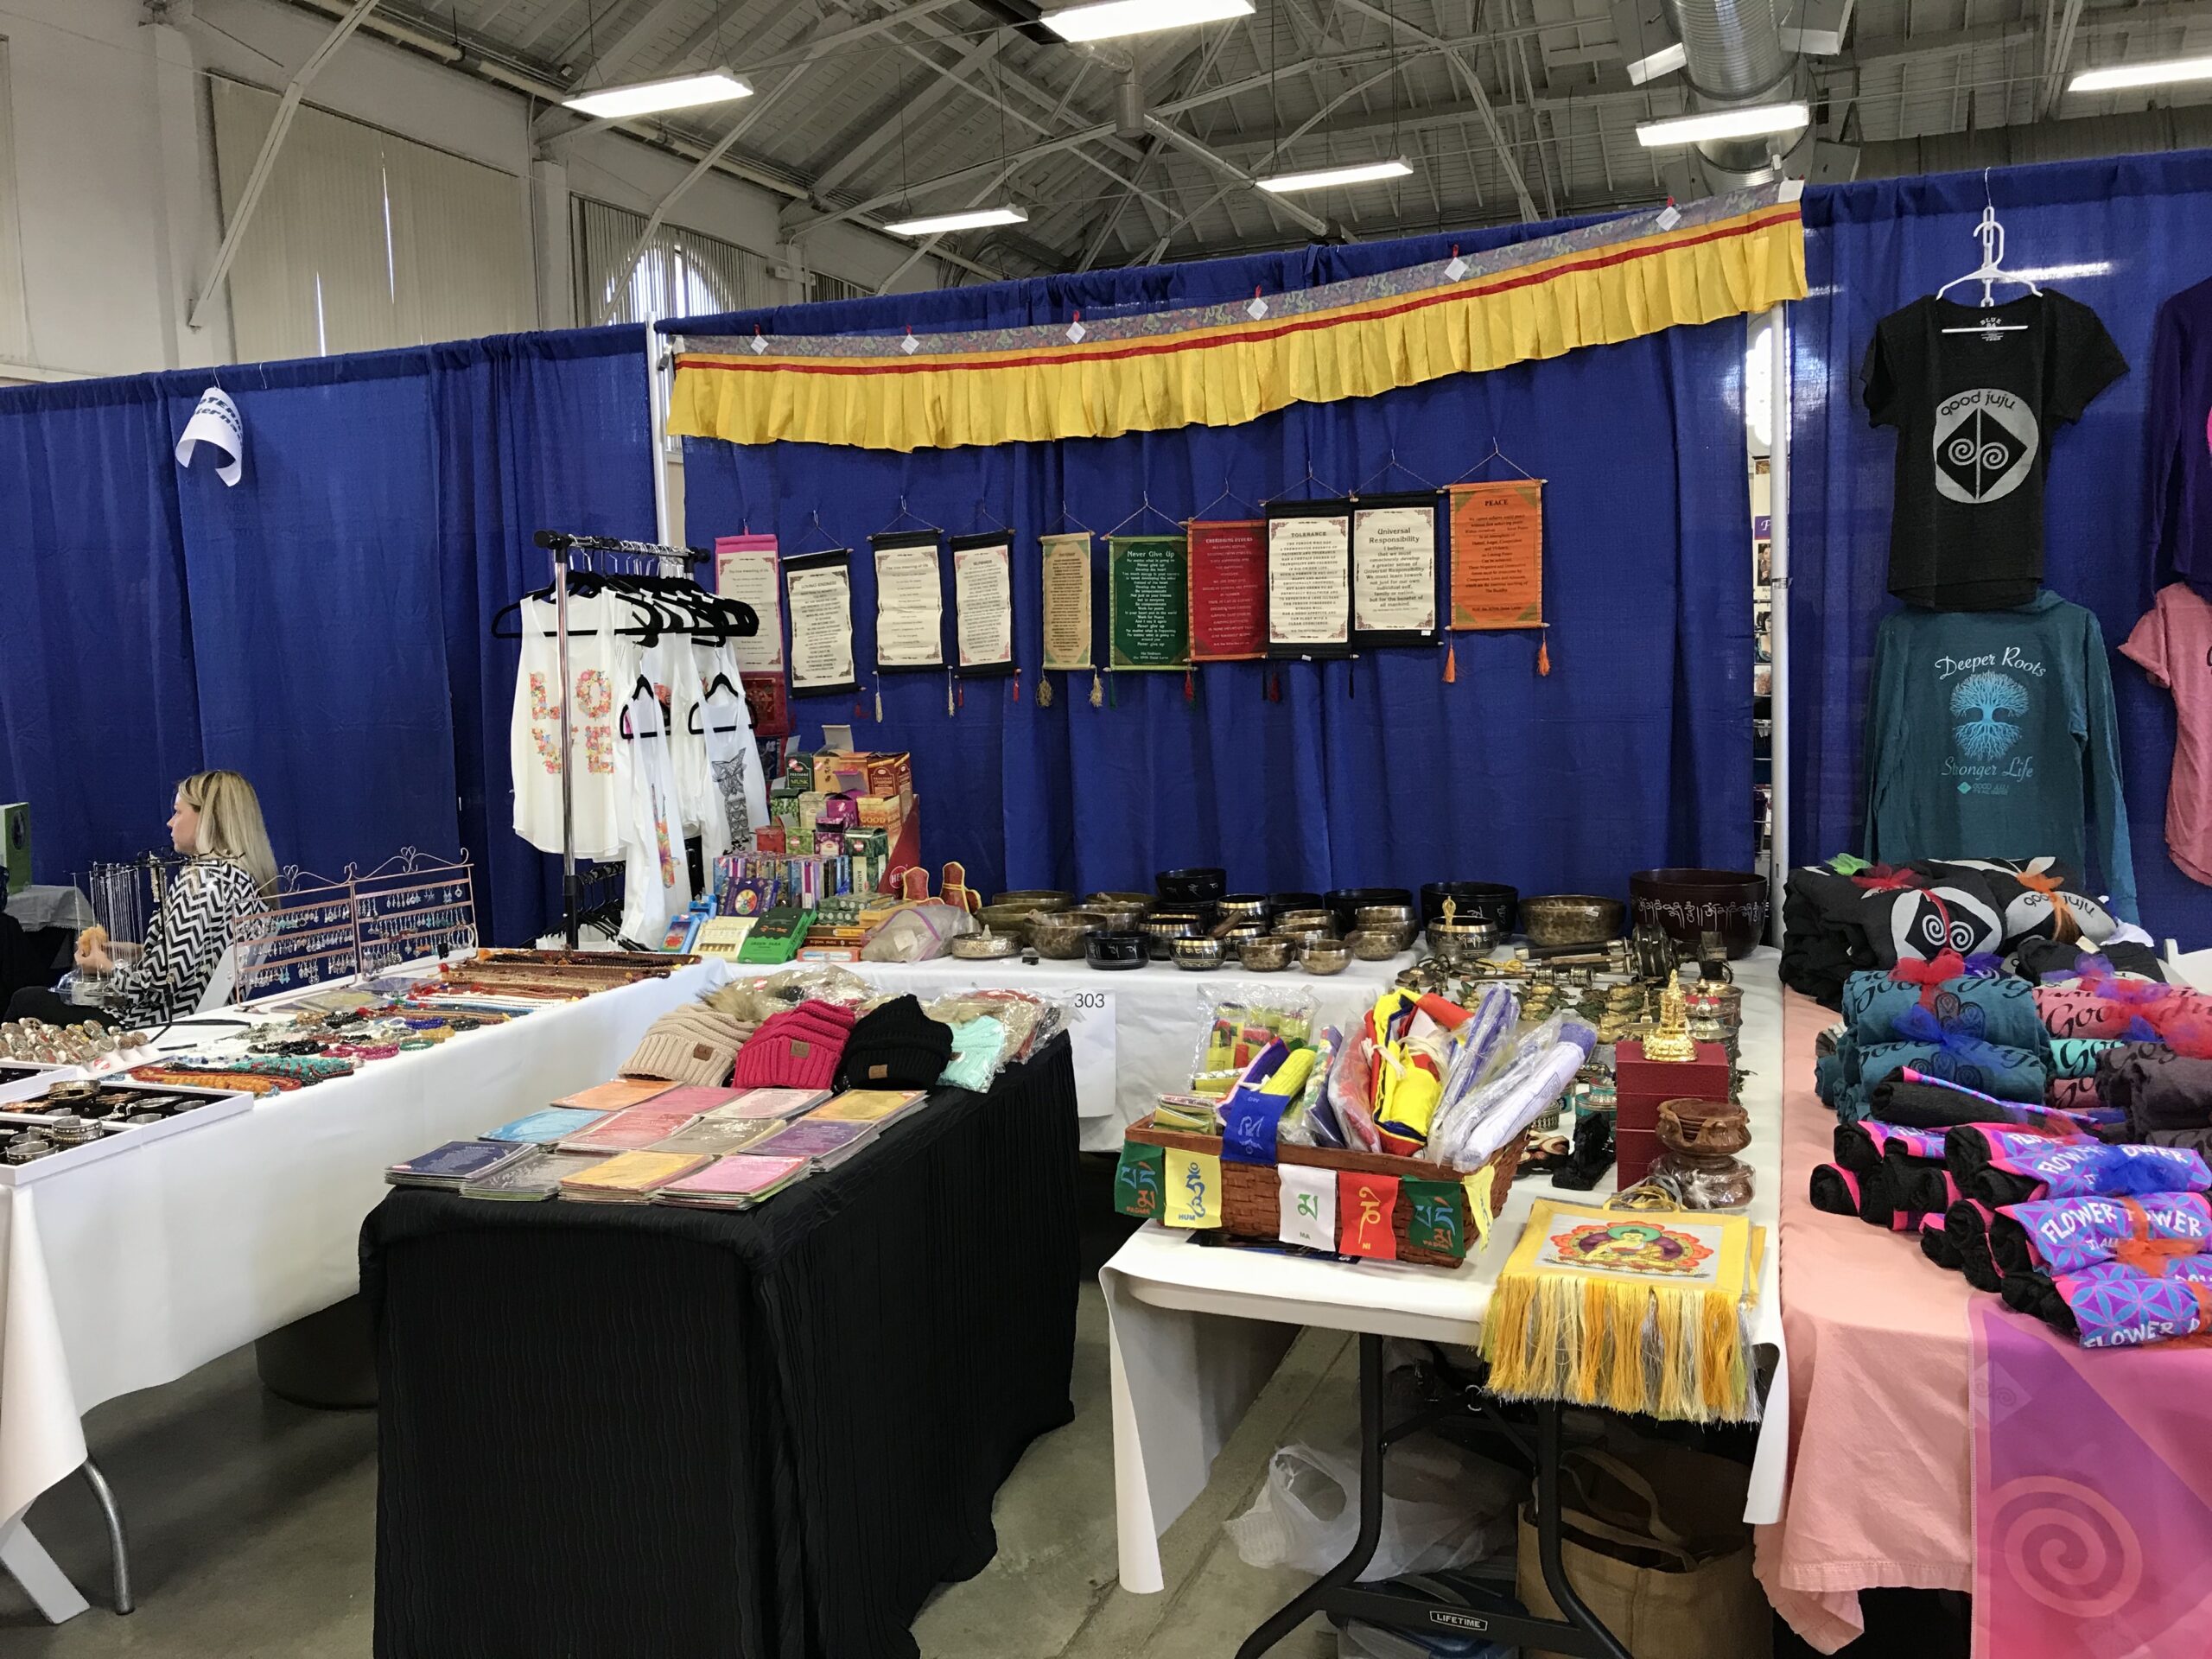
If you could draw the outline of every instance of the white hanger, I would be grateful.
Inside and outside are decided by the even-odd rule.
[[[2041,291],[2028,277],[2006,271],[2003,265],[2005,232],[1994,213],[1993,206],[1986,206],[1982,217],[1972,233],[1980,244],[1984,253],[1980,267],[1942,285],[1936,292],[1939,299],[1952,288],[1980,281],[1982,289],[1981,305],[1986,308],[1994,306],[1993,289],[1998,282],[2012,283],[2024,287],[2033,295]],[[1990,339],[2004,332],[2025,331],[2028,324],[1999,322],[1993,318],[1986,318],[1973,324],[1944,327],[1941,332],[1947,334],[1975,334]]]

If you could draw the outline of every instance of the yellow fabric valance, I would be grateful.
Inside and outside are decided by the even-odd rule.
[[[1635,216],[1455,264],[1366,279],[1275,297],[1270,305],[1195,308],[1076,329],[1065,326],[918,336],[786,336],[703,341],[677,355],[669,430],[747,444],[792,441],[897,450],[1122,435],[1191,425],[1235,426],[1292,404],[1370,396],[1460,372],[1479,372],[1764,308],[1805,295],[1802,224],[1794,191],[1770,189]]]

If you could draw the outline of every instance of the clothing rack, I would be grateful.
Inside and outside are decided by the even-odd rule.
[[[561,783],[563,856],[563,939],[567,950],[579,948],[580,887],[574,849],[573,742],[570,687],[572,683],[568,617],[569,580],[575,555],[600,553],[681,562],[687,571],[690,564],[709,561],[713,556],[703,550],[614,537],[576,535],[542,529],[532,537],[536,544],[554,555],[555,628],[560,681]]]

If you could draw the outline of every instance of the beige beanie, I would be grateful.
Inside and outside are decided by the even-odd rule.
[[[753,1033],[754,1026],[696,1002],[669,1013],[654,1023],[620,1071],[622,1075],[711,1086],[728,1083],[737,1051]]]

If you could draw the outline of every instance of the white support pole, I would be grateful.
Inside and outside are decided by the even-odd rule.
[[[239,197],[208,275],[188,315],[188,326],[194,330],[201,327],[203,313],[222,285],[245,233],[252,219],[307,88],[365,19],[378,0],[359,0],[288,83]]]
[[[1789,869],[1790,810],[1789,639],[1790,596],[1789,545],[1791,410],[1789,343],[1788,307],[1778,303],[1770,311],[1770,785],[1772,804],[1772,849],[1770,874],[1770,912],[1774,939],[1779,942],[1782,890]]]
[[[664,397],[661,371],[664,352],[670,349],[656,329],[658,319],[649,314],[645,324],[645,354],[656,526],[655,539],[664,547],[680,544],[672,525],[667,474],[666,430],[667,404]]]

